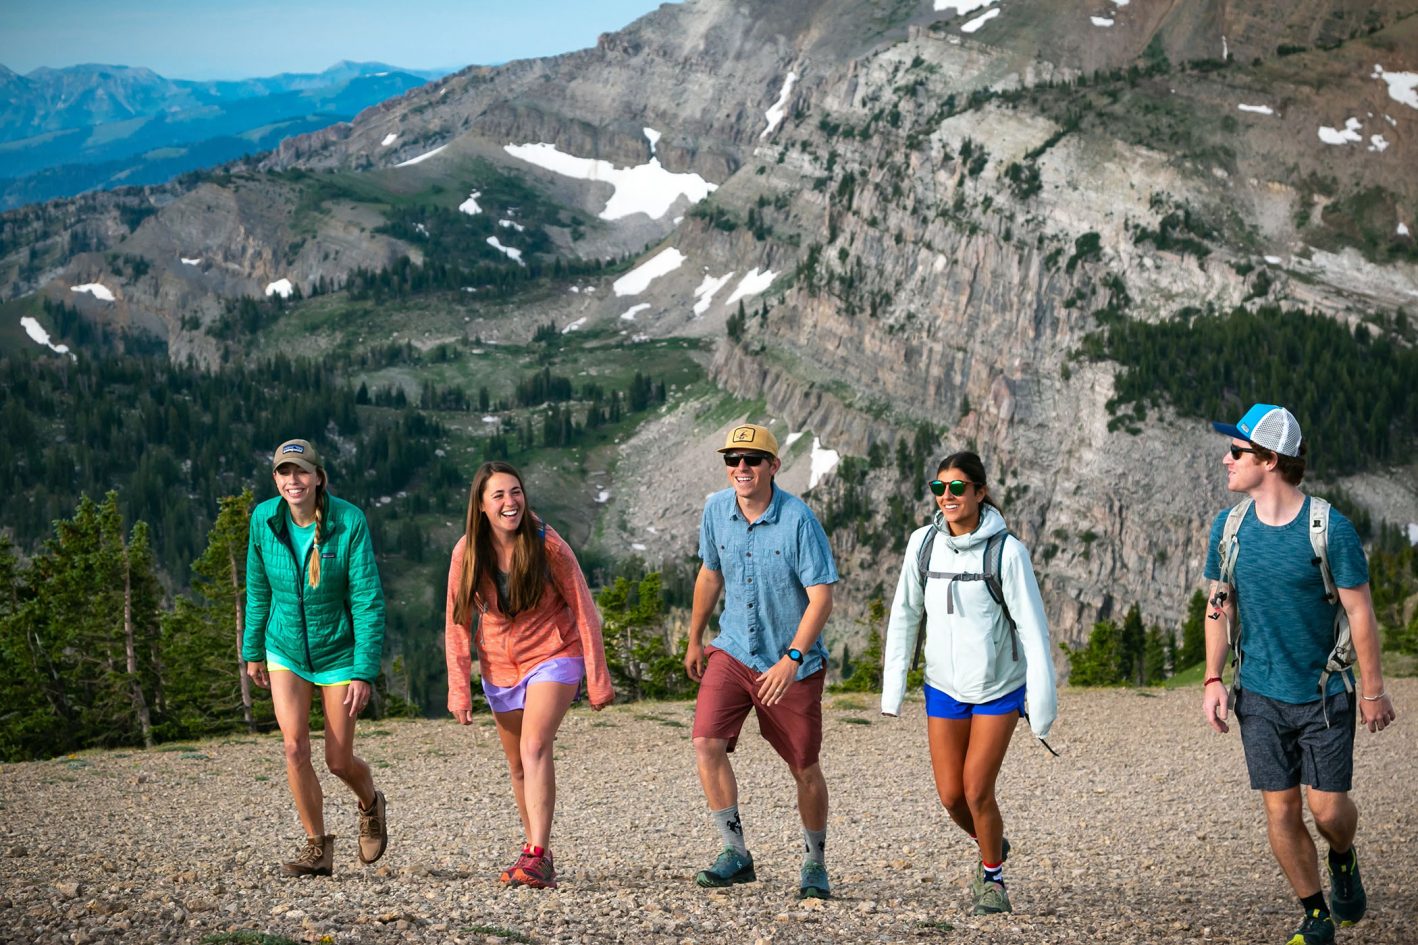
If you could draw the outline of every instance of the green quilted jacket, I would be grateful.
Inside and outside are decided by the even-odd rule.
[[[321,576],[318,588],[309,587],[306,562],[297,563],[287,529],[289,518],[279,495],[259,504],[252,513],[247,564],[247,600],[242,658],[247,661],[264,661],[268,649],[292,668],[316,673],[353,665],[352,677],[373,684],[380,672],[385,626],[385,610],[381,584],[365,517],[353,504],[329,495],[327,521],[320,540]]]

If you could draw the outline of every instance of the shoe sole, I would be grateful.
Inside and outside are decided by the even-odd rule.
[[[798,900],[815,899],[826,900],[832,898],[830,891],[814,887],[801,887],[798,893]]]
[[[325,868],[309,870],[304,869],[298,870],[289,870],[282,866],[281,875],[292,878],[298,878],[304,876],[317,876],[328,877],[332,875],[332,868]]]
[[[717,876],[706,871],[702,871],[696,874],[695,881],[697,885],[703,888],[723,888],[734,885],[747,883],[756,881],[756,874],[755,869],[751,866],[727,877]]]

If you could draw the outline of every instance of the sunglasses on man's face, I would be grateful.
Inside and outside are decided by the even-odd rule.
[[[1249,453],[1253,454],[1256,452],[1254,448],[1241,447],[1232,444],[1229,448],[1230,455],[1233,460],[1239,460],[1242,454]]]
[[[964,494],[967,486],[973,484],[962,480],[952,480],[948,482],[937,479],[929,482],[929,487],[932,493],[936,496],[943,496],[948,489],[951,495],[958,497]]]
[[[736,467],[742,462],[750,467],[757,467],[765,460],[769,458],[766,454],[756,453],[723,453],[725,465],[728,467]]]

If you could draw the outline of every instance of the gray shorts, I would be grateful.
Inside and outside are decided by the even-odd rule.
[[[1356,719],[1353,694],[1341,693],[1309,703],[1291,704],[1242,690],[1237,692],[1234,710],[1238,721],[1252,789],[1266,791],[1285,791],[1304,783],[1320,791],[1345,792],[1351,790]]]

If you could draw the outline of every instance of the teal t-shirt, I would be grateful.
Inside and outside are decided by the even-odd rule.
[[[1309,497],[1293,520],[1277,527],[1260,522],[1253,507],[1249,509],[1238,531],[1238,549],[1234,582],[1241,626],[1241,688],[1287,703],[1300,704],[1319,700],[1318,682],[1334,643],[1333,625],[1336,606],[1326,601],[1323,581],[1308,533]],[[1332,507],[1329,518],[1327,548],[1331,571],[1338,588],[1354,588],[1368,583],[1369,575],[1363,549],[1352,523]],[[1220,580],[1219,547],[1229,509],[1221,512],[1212,523],[1204,576],[1210,580]],[[1327,696],[1343,690],[1343,680],[1338,674],[1330,679]]]
[[[286,513],[291,543],[296,555],[296,559],[300,564],[300,570],[304,573],[309,566],[307,555],[311,546],[314,541],[316,528],[318,523],[313,521],[310,525],[301,527],[295,523],[287,508]]]

